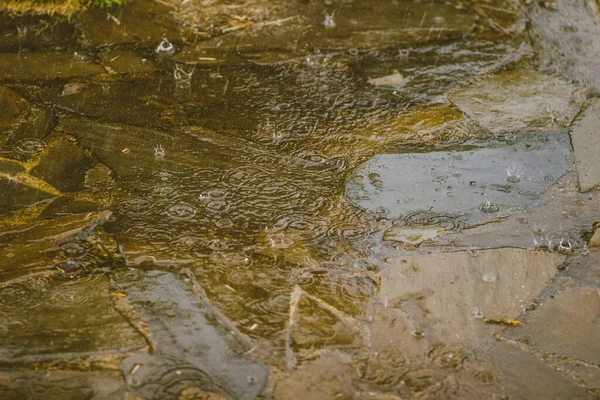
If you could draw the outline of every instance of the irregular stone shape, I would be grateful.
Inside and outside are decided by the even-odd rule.
[[[588,363],[596,365],[600,364],[600,349],[598,345],[598,337],[600,330],[600,321],[597,316],[600,311],[600,288],[573,288],[560,293],[553,299],[547,299],[533,312],[526,314],[524,327],[517,330],[510,330],[504,333],[506,337],[518,340],[525,340],[532,345],[544,351],[566,357],[582,360]]]
[[[125,393],[123,380],[118,374],[109,372],[75,371],[63,371],[57,370],[43,371],[37,370],[6,370],[0,371],[0,397],[4,400],[15,400],[34,399],[57,400],[116,399],[121,399]]]
[[[499,343],[489,351],[483,354],[480,359],[462,370],[449,380],[449,384],[454,386],[445,390],[453,394],[453,398],[467,399],[500,398],[515,400],[546,399],[568,400],[575,399],[591,399],[585,390],[547,364],[532,355],[526,353],[506,343]],[[436,399],[441,393],[433,391],[431,395],[423,398],[430,399]]]
[[[56,199],[49,205],[48,205],[40,215],[41,218],[47,219],[88,213],[100,211],[102,207],[97,203],[84,200],[79,200],[66,197],[63,197]]]
[[[84,189],[84,184],[87,173],[95,163],[92,159],[87,156],[79,147],[69,140],[61,140],[47,151],[42,157],[39,163],[30,171],[30,175],[37,177],[44,180],[54,187],[64,192],[74,192]]]
[[[560,133],[547,133],[520,137],[515,144],[496,147],[468,149],[463,151],[392,154],[379,154],[361,166],[352,174],[347,184],[346,197],[359,206],[372,212],[387,210],[389,216],[404,218],[406,225],[425,226],[437,225],[449,229],[472,225],[495,216],[507,213],[510,209],[529,205],[549,188],[566,170],[566,157],[568,150],[568,137]],[[443,224],[443,218],[449,219],[450,224]]]
[[[11,363],[39,361],[118,352],[126,352],[145,347],[145,341],[114,308],[110,300],[109,287],[109,279],[103,274],[91,274],[74,279],[44,278],[34,277],[24,281],[0,288],[0,302],[8,329],[0,331],[0,359],[3,364]],[[75,251],[73,246],[69,251]]]
[[[106,73],[105,69],[101,66],[82,59],[75,55],[71,54],[37,53],[0,53],[0,80],[13,80],[56,79],[60,79],[81,76],[86,76]]]
[[[428,342],[459,343],[471,349],[490,340],[492,334],[499,331],[500,327],[484,323],[483,318],[503,318],[516,319],[530,301],[536,298],[557,271],[557,267],[565,257],[555,253],[543,253],[517,249],[482,250],[474,255],[468,252],[462,252],[406,257],[391,259],[382,279],[379,296],[389,312],[398,318],[399,329],[401,320],[407,331],[398,337],[397,342],[412,342],[423,343]],[[415,341],[411,334],[421,330],[425,336],[419,341]]]
[[[289,376],[276,383],[274,395],[274,399],[352,399],[355,393],[352,385],[353,369],[349,364],[342,356],[331,353],[327,353],[314,361],[310,362],[296,370]]]
[[[575,164],[578,172],[580,190],[584,192],[600,185],[600,157],[598,156],[600,148],[600,135],[597,130],[600,123],[600,99],[593,98],[590,105],[574,123],[571,128],[571,138],[576,160]]]
[[[48,270],[55,265],[61,262],[67,262],[77,257],[77,253],[73,254],[60,247],[61,245],[77,239],[79,234],[86,235],[110,216],[109,211],[64,217],[51,220],[39,221],[29,225],[8,226],[0,227],[0,242],[4,244],[0,250],[0,282],[4,282],[31,274],[43,272]],[[82,258],[87,251],[79,254]]]
[[[517,318],[529,301],[537,297],[557,271],[556,266],[565,258],[559,255],[512,249],[480,251],[474,255],[468,252],[460,252],[396,258],[390,259],[382,277],[380,290],[378,295],[380,304],[375,311],[371,333],[371,355],[369,359],[365,378],[368,387],[390,391],[404,398],[411,398],[417,394],[435,389],[448,376],[464,367],[467,360],[478,351],[494,341],[493,336],[506,327],[484,323],[484,318]]]
[[[582,383],[587,390],[594,391],[597,393],[600,391],[600,367],[592,366],[570,363],[565,362],[560,365],[560,367],[567,371],[571,375],[575,377],[578,381]]]
[[[146,399],[157,399],[174,398],[193,387],[199,387],[207,391],[238,399],[254,399],[264,386],[267,375],[266,368],[261,364],[253,361],[242,355],[246,350],[242,349],[233,336],[226,330],[217,324],[207,305],[202,303],[184,282],[174,274],[160,271],[147,271],[132,269],[114,274],[114,279],[119,290],[125,293],[135,312],[147,326],[152,341],[156,343],[156,351],[153,355],[146,353],[137,353],[122,362],[121,368],[128,390],[133,394]]]
[[[527,70],[513,70],[494,75],[489,75],[450,90],[448,98],[466,114],[475,120],[483,127],[495,133],[548,125],[557,122],[561,126],[568,126],[571,121],[578,113],[581,105],[581,101],[570,101],[576,94],[576,87],[556,78]]]
[[[530,30],[542,68],[563,75],[580,82],[591,89],[600,90],[600,39],[598,35],[599,26],[597,16],[599,7],[593,2],[574,0],[562,0],[558,3],[559,11],[548,7],[544,7],[544,3],[533,3],[527,6],[527,15],[530,22]]]
[[[138,56],[134,51],[116,50],[108,50],[98,54],[99,57],[104,65],[109,67],[117,73],[136,73],[153,72],[157,70],[156,66],[148,60]]]
[[[361,0],[345,4],[343,8],[329,15],[327,8],[315,3],[309,5],[297,4],[289,11],[289,15],[297,15],[301,18],[285,18],[279,23],[257,23],[247,29],[236,30],[225,35],[216,37],[204,43],[208,47],[212,47],[238,51],[243,53],[270,50],[281,50],[336,49],[343,48],[368,49],[385,48],[401,44],[424,43],[429,41],[446,40],[460,37],[472,31],[475,22],[474,15],[465,9],[458,9],[452,5],[444,3],[389,2],[382,0]]]
[[[56,196],[52,194],[23,184],[14,179],[0,175],[0,216],[4,216],[24,208],[33,206],[40,203],[48,201]]]
[[[440,229],[432,228],[422,228],[400,227],[393,227],[385,231],[383,239],[385,241],[394,241],[414,245],[418,245],[428,240],[434,239],[440,235]]]
[[[136,0],[128,3],[126,7],[119,7],[108,12],[100,7],[90,8],[78,16],[84,38],[93,45],[112,45],[122,43],[157,44],[165,37],[172,41],[176,40],[180,37],[178,25],[171,16],[173,9],[163,2]]]
[[[10,128],[14,124],[18,122],[23,117],[30,106],[28,102],[10,89],[0,86],[0,135]]]

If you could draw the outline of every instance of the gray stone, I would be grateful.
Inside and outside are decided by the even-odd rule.
[[[423,226],[440,226],[447,229],[454,229],[478,223],[508,213],[513,209],[527,206],[542,195],[566,170],[566,157],[568,150],[568,137],[560,132],[520,137],[514,144],[497,147],[475,148],[445,152],[386,154],[377,155],[354,171],[347,184],[346,195],[352,202],[369,211],[386,210],[389,217],[403,217],[406,225]]]
[[[574,123],[571,129],[571,137],[576,160],[576,166],[578,173],[580,190],[584,192],[600,185],[600,134],[597,127],[600,126],[600,99],[593,98],[590,105]]]
[[[54,187],[64,192],[74,192],[83,190],[86,176],[95,163],[92,159],[85,154],[84,151],[71,141],[65,139],[60,141],[49,149],[42,157],[40,161],[34,168],[29,171],[31,175],[44,180]]]
[[[464,85],[457,86],[449,92],[448,97],[455,104],[466,114],[475,120],[483,127],[495,133],[510,131],[531,127],[550,126],[555,123],[561,126],[568,126],[571,121],[578,113],[582,103],[575,86],[553,77],[527,70],[511,70],[494,75],[490,75],[478,78]]]
[[[199,387],[210,392],[219,393],[235,399],[254,399],[264,386],[268,372],[261,363],[253,361],[242,354],[249,349],[243,349],[235,336],[217,322],[209,306],[201,300],[190,286],[190,276],[185,281],[172,273],[132,269],[115,273],[114,280],[119,290],[126,294],[126,299],[136,314],[145,324],[156,349],[155,354],[137,353],[123,361],[121,368],[128,389],[134,394],[146,399],[162,399],[179,395],[193,387]]]
[[[73,77],[101,74],[106,72],[102,66],[83,59],[77,55],[69,54],[39,53],[24,53],[20,54],[12,53],[0,53],[0,80],[18,80],[51,79],[61,79]]]
[[[596,288],[572,288],[560,293],[553,299],[547,299],[536,310],[526,314],[523,328],[507,331],[504,335],[509,338],[519,340],[525,340],[530,344],[546,352],[581,360],[594,365],[600,364],[600,349],[598,342],[600,335],[600,321],[597,316],[600,311],[600,290]]]

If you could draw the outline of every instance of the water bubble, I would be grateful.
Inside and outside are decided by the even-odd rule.
[[[163,38],[163,39],[160,43],[155,50],[156,53],[163,56],[170,56],[174,54],[175,50],[175,49],[174,45],[170,42],[169,42],[167,38]]]
[[[572,252],[573,248],[571,241],[567,238],[562,237],[557,247],[557,251],[564,254],[569,254]]]
[[[182,203],[177,204],[170,207],[166,210],[167,215],[173,219],[178,220],[190,220],[196,215],[197,211],[195,207],[190,204],[182,202]]]
[[[474,318],[478,319],[482,319],[484,318],[484,314],[482,310],[481,311],[478,307],[474,307],[472,313]]]
[[[481,276],[483,281],[488,283],[495,282],[497,278],[494,274],[485,274]]]
[[[421,339],[425,337],[425,332],[422,330],[418,329],[412,332],[412,336],[418,339]]]

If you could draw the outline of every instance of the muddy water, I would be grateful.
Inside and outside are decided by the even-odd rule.
[[[341,1],[327,2],[132,2],[121,8],[84,11],[70,18],[0,15],[0,393],[2,398],[244,399],[257,398],[422,398],[594,398],[599,392],[600,364],[597,345],[600,254],[590,239],[600,215],[595,147],[599,141],[577,117],[594,101],[593,73],[556,61],[557,72],[547,69],[549,35],[540,24],[528,31],[525,18],[556,23],[578,11],[576,2],[527,7],[501,1],[486,3]],[[586,4],[584,44],[595,43],[588,30],[597,28],[593,7]],[[569,45],[568,49],[590,65],[592,55]]]

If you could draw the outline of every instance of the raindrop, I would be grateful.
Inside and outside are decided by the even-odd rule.
[[[196,215],[197,211],[195,207],[187,203],[183,203],[183,202],[170,207],[166,211],[167,215],[173,219],[178,220],[190,220]]]
[[[170,42],[169,42],[167,38],[163,38],[163,39],[160,43],[155,50],[156,53],[163,56],[170,56],[174,54],[175,50],[175,49],[174,45]]]
[[[494,213],[499,211],[499,207],[488,200],[485,200],[487,201],[479,206],[480,211],[484,212],[485,213]]]
[[[478,319],[482,319],[484,318],[484,314],[482,310],[481,311],[478,307],[474,307],[472,313],[474,317],[474,318]]]
[[[332,15],[325,15],[325,18],[323,24],[327,29],[331,29],[336,27],[336,25],[333,19],[334,18],[334,14],[330,14]]]
[[[162,145],[158,144],[160,145],[155,146],[154,149],[154,153],[155,159],[159,161],[163,159],[164,159],[166,152]]]
[[[16,146],[16,150],[21,153],[27,155],[31,155],[39,153],[43,151],[47,146],[45,142],[39,139],[33,138],[27,138],[19,141]]]

